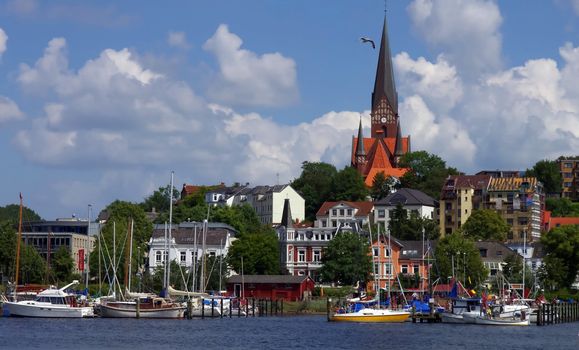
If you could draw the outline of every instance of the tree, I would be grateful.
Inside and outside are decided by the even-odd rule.
[[[70,281],[71,277],[74,267],[74,261],[69,251],[65,246],[61,246],[55,253],[53,258],[51,262],[51,268],[55,278],[59,282],[63,282]]]
[[[545,192],[548,193],[560,193],[562,190],[562,179],[559,167],[556,161],[546,160],[541,160],[536,163],[531,169],[527,169],[525,173],[526,177],[535,177],[543,183]]]
[[[227,257],[228,265],[235,271],[240,274],[242,271],[242,258],[243,260],[243,273],[250,275],[254,274],[261,275],[279,274],[279,248],[277,234],[269,227],[265,226],[261,226],[255,231],[239,235],[238,239],[233,242],[229,250]]]
[[[358,281],[365,282],[369,279],[372,268],[372,259],[369,253],[369,245],[366,238],[351,232],[341,232],[334,237],[323,252],[322,259],[323,266],[320,270],[322,280],[326,282],[334,282],[343,285],[352,285]]]
[[[100,236],[105,268],[100,269],[104,279],[106,271],[111,272],[112,261],[117,261],[117,276],[124,276],[124,271],[126,251],[129,245],[128,234],[131,218],[134,222],[132,235],[133,245],[133,252],[147,250],[147,244],[151,236],[153,228],[144,211],[140,205],[128,202],[117,200],[106,207],[105,211],[109,213],[109,218],[101,231]],[[90,270],[91,276],[97,276],[98,272],[99,252],[98,244],[90,255]],[[141,262],[141,258],[133,254],[132,261],[132,273],[134,274]],[[113,236],[115,233],[116,253],[116,257],[113,257]]]
[[[360,173],[354,167],[347,166],[336,174],[332,183],[333,190],[332,196],[332,200],[339,201],[343,200],[346,201],[365,201],[368,194],[368,189],[365,184],[364,180]]]
[[[543,244],[546,255],[544,260],[546,276],[553,286],[557,288],[570,288],[575,281],[579,268],[579,225],[572,225],[558,227],[553,229],[541,237],[541,243]]]
[[[553,217],[574,217],[579,216],[579,203],[574,203],[568,198],[546,198],[546,210],[550,210]]]
[[[3,276],[13,277],[15,266],[16,245],[17,241],[17,234],[13,226],[10,222],[6,221],[4,222],[0,222],[0,271]]]
[[[305,199],[305,215],[307,220],[315,221],[317,210],[321,207],[322,203],[328,200],[332,192],[333,180],[337,173],[336,169],[333,165],[321,162],[306,162],[302,162],[302,172],[299,178],[294,180],[290,185]]]
[[[449,277],[453,277],[464,283],[466,288],[473,288],[483,283],[489,273],[484,266],[478,250],[471,239],[458,233],[453,233],[442,238],[438,243],[435,253],[435,265],[434,274],[443,281],[447,281]]]
[[[422,240],[423,238],[427,240],[437,240],[440,234],[438,226],[434,220],[427,218],[421,217],[418,212],[412,211],[408,216],[408,212],[403,208],[402,204],[398,204],[396,208],[393,211],[389,223],[389,229],[392,236],[402,240]]]
[[[474,210],[461,229],[463,234],[473,239],[490,240],[505,241],[507,234],[510,230],[510,227],[505,220],[496,211],[488,209],[483,209],[479,210]]]
[[[20,264],[20,274],[19,283],[42,283],[45,276],[45,272],[47,268],[45,260],[43,259],[34,247],[26,245],[21,245]]]
[[[458,170],[454,168],[446,167],[446,162],[439,157],[424,151],[419,151],[415,152],[410,152],[401,157],[400,163],[400,167],[409,168],[410,170],[400,178],[401,187],[416,189],[421,191],[434,198],[439,198],[441,189],[446,179],[449,175],[458,175]]]
[[[8,222],[15,227],[17,227],[19,220],[19,212],[20,206],[16,204],[11,204],[4,207],[0,207],[0,222]],[[23,206],[22,215],[23,222],[38,221],[42,220],[40,216],[35,212],[33,210]]]
[[[169,210],[170,204],[170,184],[165,187],[159,187],[153,194],[149,196],[140,204],[145,212],[151,212],[154,208],[156,212],[165,212]],[[173,198],[178,199],[180,194],[178,190],[173,189]]]
[[[391,176],[386,177],[383,172],[378,172],[374,177],[372,185],[370,189],[370,193],[374,201],[377,201],[381,199],[386,197],[394,190],[396,182]]]

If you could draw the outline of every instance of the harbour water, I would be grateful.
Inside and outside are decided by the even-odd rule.
[[[579,322],[540,327],[502,327],[471,325],[437,324],[360,324],[327,322],[325,316],[285,316],[272,317],[177,320],[96,319],[39,319],[0,317],[0,348],[15,349],[162,349],[366,349],[461,349],[476,350],[507,349],[511,350],[550,349],[579,349]]]

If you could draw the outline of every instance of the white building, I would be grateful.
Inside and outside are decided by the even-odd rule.
[[[194,260],[198,264],[203,253],[203,229],[204,223],[200,222],[185,222],[178,225],[173,225],[169,247],[169,260],[175,260],[183,267],[187,269],[192,268]],[[221,223],[207,223],[207,228],[205,236],[205,251],[208,256],[226,256],[229,248],[234,240],[237,233],[235,229],[228,225]],[[152,273],[157,266],[163,266],[167,256],[166,252],[165,224],[160,225],[155,225],[151,239],[149,241],[149,269]]]
[[[374,208],[374,203],[367,201],[354,202],[346,201],[338,201],[336,202],[324,202],[316,214],[315,227],[326,228],[334,228],[346,226],[350,226],[351,222],[356,222],[359,227],[362,227],[370,221],[370,216]],[[292,215],[293,213],[293,205],[292,207]]]
[[[407,188],[402,188],[395,192],[390,194],[386,197],[374,203],[374,223],[385,225],[382,227],[388,227],[390,219],[392,216],[394,210],[400,203],[409,215],[413,212],[424,218],[435,219],[435,209],[437,205],[436,201],[431,197],[420,191]]]

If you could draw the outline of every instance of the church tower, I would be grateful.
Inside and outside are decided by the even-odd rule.
[[[408,169],[399,167],[400,159],[403,155],[410,151],[410,136],[402,137],[398,112],[398,99],[393,70],[392,57],[390,49],[386,18],[385,16],[380,44],[378,61],[374,85],[371,100],[371,134],[369,138],[364,138],[361,123],[358,132],[358,137],[353,137],[352,143],[351,164],[364,176],[366,185],[371,186],[376,174],[382,172],[386,176],[401,177]]]

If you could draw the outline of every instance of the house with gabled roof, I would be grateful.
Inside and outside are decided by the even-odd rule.
[[[374,205],[374,218],[373,222],[376,224],[381,224],[381,227],[387,228],[393,212],[398,205],[402,205],[403,209],[407,211],[408,215],[414,212],[421,217],[436,220],[436,209],[438,205],[436,200],[422,192],[418,190],[407,188],[401,188],[382,199],[375,202]]]
[[[329,201],[324,202],[316,214],[316,220],[314,224],[315,227],[328,228],[337,228],[344,225],[349,225],[353,222],[356,222],[358,226],[362,227],[370,221],[370,217],[374,209],[374,203],[369,201],[360,201],[356,202],[348,201]]]

